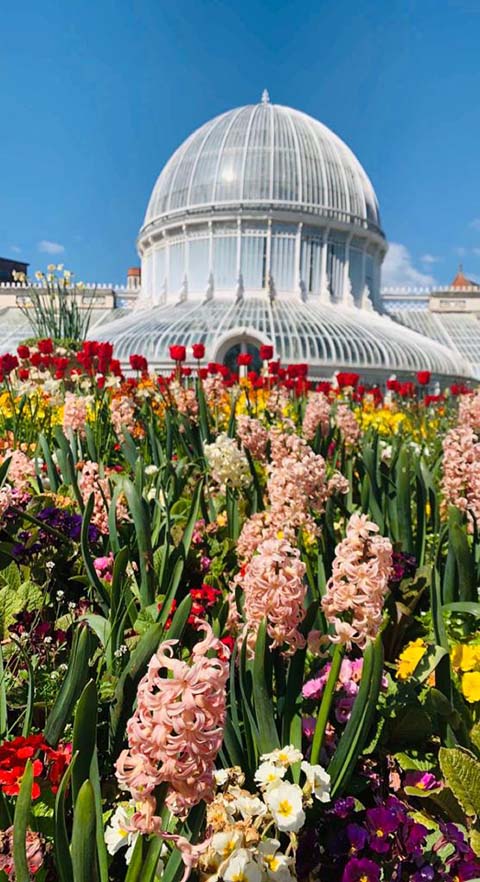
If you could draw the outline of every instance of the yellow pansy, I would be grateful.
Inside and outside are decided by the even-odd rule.
[[[462,677],[461,686],[462,692],[466,700],[470,703],[474,703],[480,701],[480,671],[466,672]]]
[[[422,639],[418,639],[408,644],[400,655],[398,660],[397,671],[397,678],[401,680],[409,679],[413,674],[421,659],[424,655],[426,651],[426,646]]]
[[[451,653],[451,659],[453,667],[463,672],[467,672],[479,669],[480,671],[480,645],[458,644],[453,649]]]

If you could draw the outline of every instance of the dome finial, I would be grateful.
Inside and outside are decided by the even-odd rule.
[[[261,103],[265,105],[270,103],[270,98],[268,90],[265,88],[262,93],[261,102]]]

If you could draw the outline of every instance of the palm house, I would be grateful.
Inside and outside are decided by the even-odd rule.
[[[387,248],[374,189],[360,163],[341,139],[317,120],[297,110],[271,103],[265,91],[260,103],[228,111],[201,126],[173,154],[156,181],[138,238],[138,249],[141,260],[141,289],[134,312],[94,328],[95,339],[111,340],[121,361],[127,364],[129,356],[140,351],[157,369],[170,369],[169,345],[205,343],[207,360],[234,363],[237,353],[249,351],[255,356],[261,344],[270,344],[282,362],[308,362],[311,377],[330,377],[335,370],[355,369],[366,379],[380,381],[393,373],[404,378],[423,368],[438,378],[470,375],[469,363],[442,345],[404,327],[379,312],[381,267]]]

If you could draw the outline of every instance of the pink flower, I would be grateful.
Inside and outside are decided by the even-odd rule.
[[[311,393],[306,406],[302,429],[306,439],[310,440],[314,438],[319,427],[323,437],[327,436],[330,426],[330,412],[331,408],[329,400],[322,392],[319,393]]]
[[[375,639],[382,622],[384,600],[388,589],[388,581],[392,565],[392,546],[389,539],[377,536],[378,526],[368,520],[367,516],[354,514],[347,525],[346,538],[337,546],[332,575],[327,585],[327,591],[322,600],[322,608],[328,622],[334,626],[335,635],[331,637],[332,642],[346,644],[349,648],[353,642],[363,649],[368,641]]]
[[[242,637],[247,639],[249,655],[253,655],[259,626],[263,618],[267,619],[267,631],[272,641],[272,647],[282,647],[286,654],[292,654],[299,648],[305,647],[305,639],[298,629],[305,615],[304,602],[306,591],[304,579],[306,566],[300,559],[299,551],[284,539],[268,538],[260,543],[255,554],[234,581],[243,588],[245,626]]]
[[[193,647],[190,663],[175,658],[172,651],[178,640],[165,640],[150,661],[147,673],[140,682],[137,693],[137,707],[127,726],[129,748],[121,753],[116,763],[116,774],[121,787],[128,790],[141,807],[131,820],[134,828],[145,833],[158,832],[161,827],[161,819],[155,815],[156,805],[154,790],[162,783],[168,783],[167,805],[174,814],[184,818],[192,807],[202,800],[211,801],[214,793],[213,769],[216,758],[222,743],[226,709],[226,681],[229,673],[228,650],[213,634],[211,627],[198,618],[195,623],[198,630],[205,632],[206,638]],[[219,657],[207,657],[211,651],[219,652]]]
[[[114,430],[120,440],[124,440],[122,428],[128,431],[129,435],[133,433],[136,424],[135,415],[135,405],[132,399],[127,396],[123,395],[121,397],[113,398],[110,403],[110,416]]]
[[[26,838],[26,853],[29,872],[33,875],[39,871],[43,864],[44,857],[42,837],[37,833],[27,829]],[[15,878],[15,872],[13,858],[13,826],[9,826],[6,830],[0,832],[0,870],[6,873],[8,879],[13,881]]]
[[[95,570],[98,576],[108,582],[112,582],[112,576],[114,561],[114,557],[111,551],[108,556],[95,558],[93,562]]]
[[[82,396],[78,396],[70,392],[66,392],[65,396],[63,416],[62,426],[64,433],[70,430],[74,432],[79,431],[84,437],[85,433],[85,426],[87,418],[87,399]]]
[[[354,448],[360,438],[361,430],[359,425],[351,409],[346,404],[339,404],[337,408],[335,419],[337,427],[340,429],[346,447],[350,449]]]
[[[469,528],[473,532],[473,519],[480,520],[480,445],[473,428],[468,425],[459,425],[450,430],[446,435],[443,442],[443,472],[441,487],[444,499],[444,509],[450,504],[467,513]],[[465,406],[463,416],[466,420],[475,418],[476,409],[472,407],[470,411]]]
[[[265,454],[268,441],[268,432],[259,420],[251,418],[245,415],[239,415],[237,422],[237,435],[243,445],[250,453],[253,458],[261,461],[265,458]]]
[[[35,466],[34,461],[21,450],[17,449],[13,450],[7,449],[4,456],[4,460],[10,458],[10,461],[7,475],[7,479],[17,491],[26,491],[30,489],[31,485],[30,479],[35,477]]]

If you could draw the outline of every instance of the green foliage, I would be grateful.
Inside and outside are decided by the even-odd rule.
[[[480,813],[480,761],[468,751],[462,748],[447,748],[441,747],[439,753],[439,762],[446,784],[452,791],[467,816],[476,820]]]

